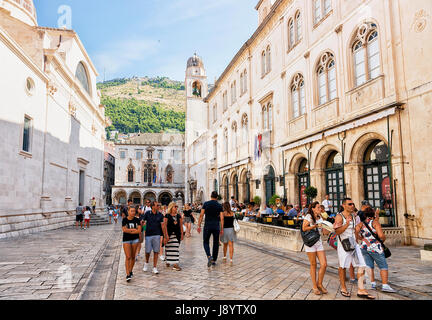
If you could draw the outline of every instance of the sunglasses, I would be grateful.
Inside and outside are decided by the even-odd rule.
[[[352,203],[348,203],[347,205],[350,206],[354,206],[356,204]]]

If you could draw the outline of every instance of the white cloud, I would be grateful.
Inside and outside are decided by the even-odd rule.
[[[93,59],[98,70],[102,71],[105,69],[107,74],[114,74],[131,65],[149,58],[153,55],[157,53],[159,49],[159,45],[158,41],[151,39],[135,37],[132,37],[121,41],[112,41],[108,44],[113,46],[111,46],[93,54]]]

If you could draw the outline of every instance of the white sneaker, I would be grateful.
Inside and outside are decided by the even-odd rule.
[[[157,268],[153,268],[153,273],[155,274],[159,274],[159,270],[158,272]]]
[[[148,270],[148,263],[145,263],[143,269],[144,272],[147,272]]]
[[[160,259],[163,261],[165,261],[165,257],[162,255],[161,254]]]
[[[387,284],[383,284],[382,287],[382,291],[392,293],[397,292]]]

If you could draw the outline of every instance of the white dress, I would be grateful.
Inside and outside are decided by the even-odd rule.
[[[341,234],[339,235],[338,240],[337,250],[339,262],[339,267],[344,269],[349,268],[351,264],[355,267],[366,267],[366,266],[360,247],[355,240],[355,224],[355,219],[350,221],[349,227]],[[351,236],[354,240],[352,243],[355,243],[355,250],[350,252],[346,252],[341,244],[342,240],[349,238]],[[343,225],[347,224],[346,223],[346,219],[341,212],[340,214],[343,220]]]

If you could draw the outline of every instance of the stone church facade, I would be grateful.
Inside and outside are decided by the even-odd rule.
[[[427,0],[409,1],[356,0],[348,1],[326,0],[260,0],[255,7],[258,12],[258,28],[237,53],[208,93],[203,60],[196,55],[188,60],[186,75],[187,105],[186,154],[186,193],[189,200],[202,196],[207,199],[211,191],[217,190],[225,200],[233,196],[245,203],[257,195],[266,203],[275,193],[293,204],[306,204],[305,188],[312,185],[318,189],[318,199],[323,200],[328,193],[336,211],[345,195],[351,197],[359,207],[361,200],[368,200],[373,206],[381,209],[381,220],[387,231],[404,238],[405,243],[421,244],[432,239],[432,199],[429,192],[432,186],[432,165],[428,143],[432,138],[432,113],[428,112],[432,99],[432,67],[428,58],[432,53],[432,2]]]
[[[116,159],[115,168],[115,184],[112,188],[112,198],[113,204],[126,204],[127,200],[132,200],[134,204],[144,204],[145,200],[157,201],[167,206],[171,201],[178,201],[184,204],[184,179],[185,175],[184,156],[184,134],[158,133],[139,133],[137,136],[115,144],[115,155]]]
[[[75,208],[79,202],[89,206],[91,197],[96,197],[98,207],[104,205],[102,196],[105,127],[107,123],[96,86],[97,72],[77,34],[72,30],[49,28],[38,26],[35,8],[31,0],[2,0],[0,4],[0,61],[2,78],[0,76],[0,134],[2,138],[0,144],[0,226],[0,238],[16,236],[37,231],[48,230],[71,225],[75,218]]]

